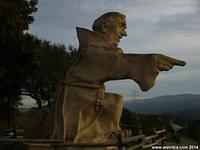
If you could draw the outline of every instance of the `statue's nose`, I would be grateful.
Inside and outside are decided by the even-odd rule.
[[[127,32],[125,30],[122,32],[122,36],[127,36]]]

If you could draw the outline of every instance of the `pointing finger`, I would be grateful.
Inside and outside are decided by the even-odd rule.
[[[163,55],[161,57],[166,61],[174,65],[180,66],[184,66],[186,63],[186,62],[181,60],[175,59],[174,58]]]

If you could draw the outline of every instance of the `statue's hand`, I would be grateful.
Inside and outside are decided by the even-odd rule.
[[[172,66],[184,66],[186,63],[183,61],[172,58],[161,54],[148,54],[146,55],[140,55],[142,56],[141,61],[141,71],[140,69],[141,74],[136,74],[140,71],[137,71],[134,75],[134,77],[137,76],[137,78],[135,78],[135,80],[139,85],[142,91],[147,91],[151,88],[152,88],[155,83],[156,78],[158,75],[160,71],[168,71],[174,67]]]
[[[156,63],[156,66],[159,71],[167,71],[173,68],[174,65],[179,66],[183,66],[187,63],[181,60],[175,59],[171,57],[165,56],[167,55],[157,54],[153,54],[153,57]]]

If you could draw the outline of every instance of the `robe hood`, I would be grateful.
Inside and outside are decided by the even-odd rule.
[[[79,40],[79,49],[82,48],[98,47],[111,47],[111,45],[107,42],[105,38],[98,33],[96,32],[94,32],[84,28],[76,27],[78,42]]]

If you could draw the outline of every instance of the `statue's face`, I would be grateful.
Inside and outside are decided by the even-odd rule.
[[[112,24],[106,27],[105,31],[104,36],[109,43],[114,46],[117,47],[120,41],[120,40],[123,36],[127,36],[127,34],[125,30],[126,28],[126,21],[125,17],[115,17],[117,18],[112,20],[114,20]]]

